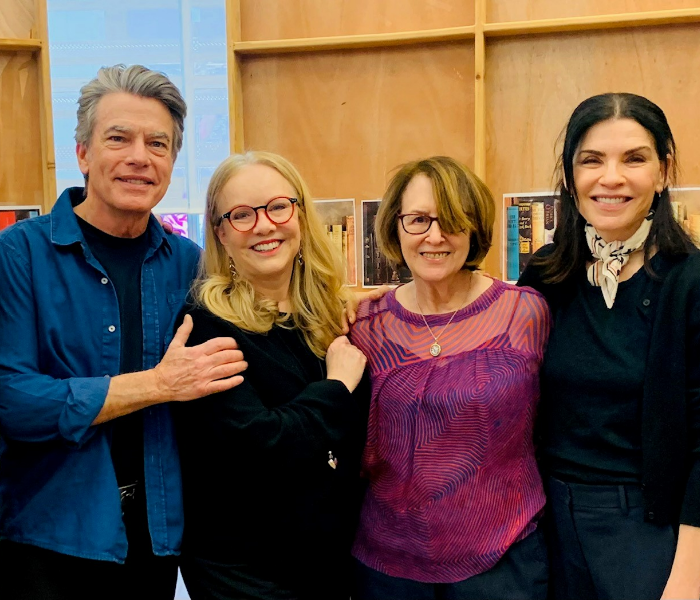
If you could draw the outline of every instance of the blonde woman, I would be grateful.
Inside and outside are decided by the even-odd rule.
[[[249,365],[238,388],[178,407],[177,420],[183,475],[186,520],[182,572],[193,600],[233,598],[279,599],[348,598],[347,579],[350,546],[359,507],[359,461],[364,439],[369,388],[361,383],[366,357],[342,335],[341,324],[344,296],[342,267],[316,215],[306,186],[296,169],[285,158],[266,152],[251,152],[227,158],[214,173],[207,194],[206,248],[192,308],[193,330],[188,343],[195,344],[223,336],[233,336]]]

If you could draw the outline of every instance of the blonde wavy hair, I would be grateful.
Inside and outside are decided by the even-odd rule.
[[[266,333],[275,325],[299,329],[313,353],[323,359],[331,342],[342,333],[341,327],[342,313],[347,294],[344,284],[344,270],[342,259],[332,245],[314,208],[307,186],[294,166],[286,159],[273,153],[260,151],[250,151],[245,153],[232,155],[223,161],[215,171],[208,186],[206,203],[205,250],[194,290],[197,301],[212,313],[244,330],[256,333]],[[281,316],[277,303],[257,294],[251,282],[240,276],[233,280],[229,268],[229,256],[217,236],[216,227],[231,226],[225,221],[219,225],[220,213],[217,203],[222,190],[229,180],[247,166],[256,164],[268,166],[282,175],[295,190],[301,236],[302,265],[295,259],[289,288],[290,314]]]

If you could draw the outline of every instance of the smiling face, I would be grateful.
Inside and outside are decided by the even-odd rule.
[[[226,219],[216,229],[217,237],[234,263],[238,273],[255,287],[261,285],[268,289],[272,287],[285,288],[289,285],[294,263],[299,251],[301,240],[298,206],[295,205],[293,217],[285,224],[274,224],[268,219],[264,210],[259,209],[255,228],[245,232],[236,231]],[[259,163],[242,167],[224,186],[217,200],[218,216],[226,213],[236,206],[256,207],[266,205],[271,199],[282,196],[295,198],[297,194],[293,186],[274,168]]]
[[[470,237],[468,233],[447,234],[442,231],[436,220],[426,233],[417,235],[407,234],[400,222],[397,222],[402,255],[415,280],[431,284],[440,283],[452,277],[461,271],[468,257],[470,246]],[[437,217],[437,205],[434,197],[432,181],[425,175],[419,174],[412,178],[402,194],[401,214],[419,214],[431,217]]]
[[[164,196],[170,183],[174,163],[172,149],[174,127],[172,118],[167,108],[160,101],[119,92],[106,95],[99,102],[96,109],[92,135],[89,146],[78,144],[76,151],[81,172],[88,176],[87,195],[83,209],[93,217],[89,220],[96,226],[107,231],[112,230],[111,224],[125,218],[147,219],[150,212]]]
[[[665,169],[657,154],[653,139],[647,130],[633,119],[614,119],[600,122],[590,128],[582,140],[574,159],[574,182],[578,199],[578,209],[582,216],[593,225],[606,242],[627,240],[635,233],[648,213],[653,202],[655,193],[660,193],[665,187]]]

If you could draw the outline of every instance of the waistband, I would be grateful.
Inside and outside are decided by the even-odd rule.
[[[563,502],[574,507],[603,508],[621,508],[625,510],[631,507],[640,507],[644,505],[644,500],[641,486],[637,484],[611,485],[601,485],[564,482],[548,475],[544,481],[549,502]]]

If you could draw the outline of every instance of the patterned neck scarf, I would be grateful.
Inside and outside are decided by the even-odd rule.
[[[588,282],[594,286],[601,287],[606,305],[610,310],[614,303],[618,289],[619,277],[622,269],[629,259],[630,255],[640,249],[644,244],[648,236],[655,211],[651,210],[636,232],[627,241],[619,241],[605,242],[596,230],[590,223],[586,223],[585,230],[587,242],[595,261],[587,270]]]

